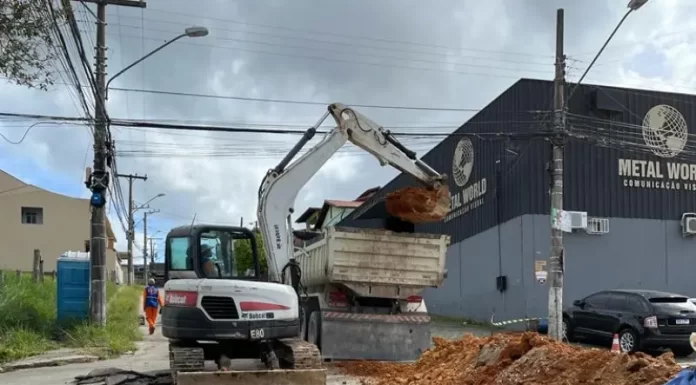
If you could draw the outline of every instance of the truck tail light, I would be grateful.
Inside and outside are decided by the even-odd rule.
[[[330,307],[344,307],[348,306],[348,300],[347,295],[345,292],[339,291],[333,291],[329,293],[329,295],[328,302]]]
[[[653,329],[658,328],[658,326],[657,317],[655,316],[645,317],[643,324],[644,327]]]
[[[410,296],[407,298],[407,302],[410,303],[418,303],[418,304],[422,302],[422,297],[420,296]]]
[[[197,292],[181,291],[167,291],[165,295],[165,306],[184,307],[195,307],[197,304],[198,294]]]

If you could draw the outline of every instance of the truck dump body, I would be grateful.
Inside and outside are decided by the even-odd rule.
[[[421,293],[424,288],[441,286],[445,277],[445,257],[450,238],[446,235],[399,233],[383,230],[341,227],[328,227],[321,236],[295,255],[301,267],[303,285],[309,289],[329,284],[342,284],[360,296],[371,297],[404,298]]]
[[[445,278],[446,251],[451,237],[445,235],[400,233],[384,230],[340,227],[328,227],[322,234],[305,245],[304,249],[294,254],[302,270],[302,282],[310,298],[307,312],[309,316],[308,340],[320,347],[324,359],[349,360],[410,361],[416,360],[431,344],[430,321],[425,304],[419,296],[425,288],[441,286]],[[346,302],[341,306],[331,299],[337,290],[347,290],[352,297],[360,300]]]

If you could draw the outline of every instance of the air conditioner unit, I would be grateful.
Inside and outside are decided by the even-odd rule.
[[[587,212],[573,211],[567,211],[570,218],[571,229],[586,229],[588,221]]]
[[[596,235],[600,235],[609,233],[609,219],[607,218],[590,217],[588,220],[588,224],[585,230],[587,234]]]
[[[682,233],[685,235],[696,235],[696,214],[692,213],[685,213],[682,217]]]

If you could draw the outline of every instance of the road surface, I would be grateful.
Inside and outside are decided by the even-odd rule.
[[[140,327],[145,336],[144,340],[138,343],[139,349],[133,354],[110,360],[81,364],[74,364],[62,366],[22,370],[0,374],[0,384],[7,385],[60,385],[72,383],[75,376],[84,375],[94,369],[112,367],[137,371],[164,370],[168,368],[168,348],[166,339],[157,331],[153,336],[147,335],[147,327]],[[432,328],[432,335],[450,339],[456,339],[467,333],[483,336],[490,335],[490,330],[478,327],[468,327],[450,323],[435,323]],[[359,385],[359,379],[342,374],[335,369],[329,366],[327,385]],[[244,370],[263,368],[257,360],[238,360],[235,369]],[[696,365],[696,358],[678,360],[684,365]]]

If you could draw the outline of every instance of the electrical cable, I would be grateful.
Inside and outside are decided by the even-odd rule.
[[[332,103],[320,102],[280,99],[242,97],[223,95],[218,95],[195,93],[180,92],[157,90],[111,87],[110,91],[117,91],[143,93],[177,96],[185,96],[205,98],[222,99],[262,102],[289,104],[313,105],[326,106]],[[402,106],[386,105],[358,104],[350,104],[351,107],[362,108],[390,109],[403,110],[426,111],[444,111],[467,112],[476,112],[481,110],[474,108],[457,108],[435,107]]]

